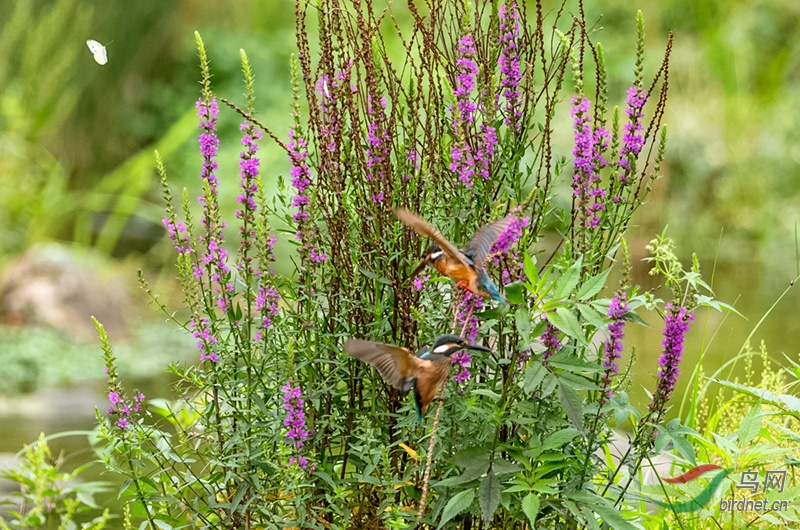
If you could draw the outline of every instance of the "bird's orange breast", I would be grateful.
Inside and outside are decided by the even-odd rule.
[[[470,268],[447,258],[442,258],[433,263],[434,267],[442,274],[456,281],[460,281],[464,280],[469,281],[476,276],[474,271]]]
[[[451,360],[447,358],[432,364],[419,374],[416,384],[418,392],[421,398],[421,410],[424,415],[430,403],[434,398],[441,385],[445,382],[449,374],[451,366]]]

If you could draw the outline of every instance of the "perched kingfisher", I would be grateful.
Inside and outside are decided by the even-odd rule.
[[[502,304],[506,303],[496,286],[484,269],[484,264],[490,249],[498,237],[513,220],[512,215],[485,225],[478,230],[469,242],[460,250],[445,238],[439,231],[418,215],[405,209],[397,209],[396,214],[403,222],[412,228],[420,235],[430,238],[435,242],[422,254],[422,261],[408,278],[413,279],[429,264],[442,274],[456,281],[458,286],[465,288],[485,298],[492,298]]]
[[[437,337],[432,346],[424,346],[415,357],[408,349],[393,345],[350,338],[344,344],[345,351],[351,356],[375,367],[386,383],[405,394],[412,388],[419,422],[422,423],[424,415],[438,390],[447,379],[452,364],[451,355],[463,349],[468,349],[488,352],[490,349],[477,345],[472,345],[461,336],[448,334]]]

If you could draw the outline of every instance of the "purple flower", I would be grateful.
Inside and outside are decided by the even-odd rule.
[[[317,248],[315,241],[315,233],[313,229],[313,223],[307,223],[309,216],[308,208],[310,201],[308,189],[311,185],[311,170],[307,162],[309,156],[306,140],[300,135],[299,126],[295,123],[288,135],[289,141],[287,145],[292,166],[290,173],[292,177],[292,185],[297,193],[291,203],[297,210],[293,216],[296,226],[295,240],[302,241],[301,254],[308,257],[313,264],[328,260],[328,255]],[[305,230],[306,223],[310,225],[311,230]]]
[[[219,358],[213,347],[217,344],[217,339],[212,331],[210,321],[206,318],[193,317],[190,322],[190,327],[193,331],[192,333],[195,338],[198,339],[197,346],[201,351],[200,360],[204,361],[208,360],[215,363]]]
[[[455,86],[454,93],[456,99],[458,111],[458,116],[454,115],[454,129],[457,128],[456,123],[473,123],[477,106],[471,101],[470,96],[476,85],[476,80],[478,72],[478,66],[473,58],[476,52],[472,37],[469,35],[465,35],[460,40],[458,44],[459,57],[456,63],[457,79]]]
[[[461,335],[471,343],[474,344],[478,335],[480,323],[480,319],[474,313],[481,311],[483,302],[482,297],[464,289],[464,293],[462,298],[455,308],[456,314],[456,326],[462,326]]]
[[[297,194],[292,201],[292,206],[299,209],[292,218],[298,225],[302,225],[304,221],[308,219],[308,214],[305,207],[311,202],[306,192],[311,183],[311,171],[306,161],[309,156],[307,149],[307,141],[301,136],[297,127],[293,127],[288,135],[289,141],[287,145],[292,166],[290,173],[292,180],[292,185],[295,189]]]
[[[391,144],[388,129],[387,119],[384,111],[385,107],[385,100],[382,100],[381,108],[376,110],[372,102],[372,96],[367,97],[367,117],[366,154],[367,158],[366,163],[367,172],[365,176],[368,182],[375,181],[382,182],[387,176],[387,169],[389,162]],[[373,202],[382,202],[384,196],[383,192],[373,192]]]
[[[608,337],[604,342],[602,348],[602,353],[603,359],[602,364],[605,369],[603,376],[600,383],[601,388],[605,390],[605,399],[611,399],[612,393],[610,388],[612,376],[618,374],[618,369],[617,360],[620,358],[623,347],[622,340],[624,337],[625,318],[629,310],[625,292],[621,292],[610,301],[607,317],[613,321],[607,325]]]
[[[459,180],[468,188],[472,186],[472,178],[475,172],[475,160],[470,146],[465,143],[455,142],[451,148],[451,161],[449,165],[450,170],[457,174]]]
[[[504,122],[507,126],[517,131],[521,130],[522,109],[521,104],[522,94],[519,88],[522,77],[520,67],[519,42],[520,31],[519,14],[516,2],[512,2],[510,8],[505,5],[500,6],[498,14],[499,20],[499,42],[501,49],[498,65],[501,74],[500,79],[500,93],[498,97],[502,96],[505,100],[502,109],[505,115]]]
[[[255,300],[255,312],[261,314],[261,327],[255,332],[254,336],[255,340],[260,340],[264,337],[264,333],[273,322],[274,316],[278,314],[280,297],[278,290],[272,286],[268,286],[260,285],[258,294]]]
[[[125,429],[131,425],[130,416],[134,413],[139,413],[141,410],[141,404],[145,398],[144,394],[140,393],[133,397],[131,404],[127,402],[125,397],[121,393],[121,388],[117,380],[113,379],[110,383],[112,387],[118,389],[110,391],[108,395],[111,406],[107,409],[106,413],[110,415],[113,414],[119,416],[115,424],[121,429]]]
[[[659,361],[660,367],[657,378],[657,383],[650,409],[658,415],[662,413],[675,387],[680,371],[679,367],[682,357],[683,346],[685,337],[694,318],[694,313],[688,311],[686,307],[681,306],[675,307],[672,303],[668,303],[665,307],[666,314],[662,345],[663,351]]]
[[[430,277],[429,273],[424,275],[419,275],[415,277],[412,283],[412,286],[415,291],[420,291],[423,289],[424,283],[428,281]]]
[[[585,228],[595,228],[599,225],[600,219],[598,212],[605,209],[604,198],[606,193],[604,189],[600,187],[600,170],[608,165],[602,154],[608,146],[609,132],[603,127],[593,128],[590,112],[590,103],[587,98],[574,96],[571,102],[572,106],[571,113],[573,117],[574,140],[575,146],[573,150],[574,164],[573,193],[578,199],[578,205],[583,215]]]
[[[199,240],[205,244],[205,248],[200,258],[200,262],[205,268],[195,267],[194,274],[197,279],[201,279],[204,272],[208,273],[210,281],[217,284],[214,289],[218,304],[224,309],[228,306],[232,286],[229,281],[230,271],[226,263],[227,252],[223,247],[224,236],[221,231],[227,224],[221,219],[218,202],[218,180],[214,172],[218,168],[215,158],[219,145],[219,141],[216,131],[216,126],[218,119],[218,107],[216,99],[203,96],[196,103],[200,120],[199,126],[202,132],[199,137],[199,142],[202,159],[201,179],[204,186],[204,194],[198,197],[198,202],[203,205],[202,225],[206,230],[206,234],[200,236]]]
[[[487,125],[482,125],[480,129],[481,131],[481,138],[476,150],[475,159],[478,165],[478,171],[481,177],[485,180],[489,180],[491,173],[491,165],[498,142],[496,131],[493,126]]]
[[[330,257],[324,252],[320,252],[316,247],[309,247],[309,253],[311,261],[315,263],[327,261]]]
[[[531,349],[530,347],[522,351],[518,352],[517,357],[517,367],[520,368],[530,359],[531,355]]]
[[[545,330],[540,337],[540,340],[545,347],[545,351],[543,353],[542,360],[546,360],[561,349],[562,345],[560,337],[561,332],[558,328],[547,321]]]
[[[471,374],[467,367],[469,366],[472,358],[468,352],[464,350],[460,350],[451,357],[451,363],[459,365],[459,370],[453,377],[456,382],[460,384],[465,382],[469,379]]]
[[[257,210],[256,197],[258,193],[258,179],[260,160],[256,155],[258,151],[258,146],[256,142],[262,138],[261,132],[248,121],[244,121],[239,128],[245,133],[241,141],[244,148],[240,154],[240,186],[241,192],[237,198],[237,202],[242,205],[242,209],[237,209],[235,214],[242,222],[240,228],[241,242],[238,255],[242,257],[237,266],[240,270],[247,265],[250,259],[247,254],[257,236],[255,225],[255,214]]]
[[[498,236],[495,242],[490,249],[489,254],[493,259],[493,263],[499,264],[501,257],[507,255],[511,247],[521,238],[524,228],[530,224],[530,217],[528,216],[521,218],[517,216],[513,216],[511,221],[506,227]]]
[[[647,95],[640,87],[632,86],[627,90],[626,113],[630,121],[623,125],[623,130],[622,147],[620,153],[619,166],[622,171],[618,175],[619,183],[625,186],[630,184],[634,169],[631,165],[631,161],[634,161],[644,146],[643,127],[642,119],[644,115],[643,110],[647,100]]]
[[[283,423],[287,428],[286,437],[293,446],[295,454],[290,460],[288,464],[298,463],[302,469],[308,469],[308,460],[300,454],[300,449],[302,449],[305,441],[310,436],[310,432],[306,428],[304,405],[304,401],[300,387],[293,387],[291,380],[286,382],[281,389],[284,394],[283,399],[284,405],[287,415]]]
[[[451,160],[448,167],[466,187],[472,187],[475,174],[480,175],[486,181],[491,176],[491,164],[498,145],[497,133],[493,126],[484,124],[478,129],[479,135],[475,140],[476,148],[468,142],[468,131],[475,121],[479,108],[470,98],[477,84],[478,66],[474,59],[476,52],[472,36],[465,34],[458,43],[458,58],[456,64],[456,81],[454,87],[455,104],[450,107],[452,115],[452,128],[457,137],[451,147]]]
[[[168,232],[169,237],[173,242],[173,246],[179,254],[188,254],[192,252],[192,250],[188,229],[185,223],[181,221],[174,221],[174,216],[166,216],[161,220]]]

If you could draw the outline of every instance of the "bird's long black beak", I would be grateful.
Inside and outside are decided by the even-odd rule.
[[[414,279],[425,267],[427,263],[424,259],[412,272],[408,277],[406,281],[410,281]]]
[[[467,349],[474,350],[478,351],[491,352],[491,349],[480,345],[465,345],[464,348]]]

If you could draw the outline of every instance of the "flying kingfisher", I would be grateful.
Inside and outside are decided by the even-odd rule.
[[[416,277],[429,264],[442,274],[456,281],[458,286],[465,288],[485,298],[492,298],[502,304],[506,303],[496,286],[484,269],[484,263],[491,247],[498,237],[513,220],[512,215],[485,225],[478,230],[469,242],[460,250],[451,243],[435,228],[415,213],[402,208],[395,211],[396,215],[419,234],[433,240],[434,244],[427,248],[422,256],[422,261],[410,275],[409,279]]]
[[[405,394],[412,388],[419,422],[422,423],[424,415],[438,390],[447,379],[452,362],[450,356],[463,349],[490,351],[489,349],[478,345],[472,345],[461,336],[447,334],[437,337],[432,346],[424,346],[415,357],[408,349],[388,344],[349,338],[344,345],[345,351],[350,355],[375,367],[386,383]]]

